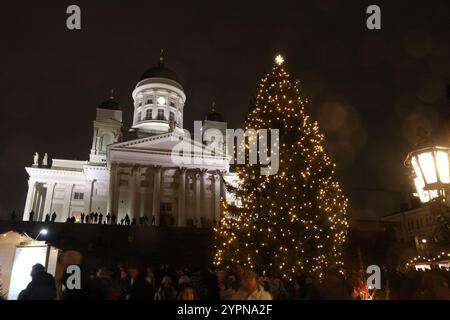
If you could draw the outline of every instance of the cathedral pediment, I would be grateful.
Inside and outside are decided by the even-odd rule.
[[[114,150],[150,152],[165,153],[170,154],[174,153],[181,154],[186,154],[190,153],[192,155],[201,157],[203,155],[212,155],[218,157],[226,157],[223,153],[213,149],[188,137],[175,132],[171,132],[167,133],[161,134],[138,139],[117,143],[109,146],[109,150]]]

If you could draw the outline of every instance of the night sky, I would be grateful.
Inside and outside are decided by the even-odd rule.
[[[349,198],[352,217],[371,219],[399,210],[401,203],[408,200],[411,190],[403,164],[404,157],[415,143],[417,126],[425,127],[445,143],[445,120],[450,111],[450,104],[446,96],[446,87],[450,82],[450,1],[363,1],[333,0],[311,1],[140,1],[15,1],[3,2],[0,14],[0,217],[6,218],[13,209],[22,214],[27,188],[27,175],[23,167],[31,165],[33,152],[48,153],[51,158],[87,160],[92,142],[92,128],[96,107],[109,96],[112,87],[124,112],[124,124],[129,127],[133,110],[131,92],[144,71],[157,64],[160,49],[164,48],[166,66],[176,71],[182,80],[187,97],[184,113],[185,128],[192,129],[193,120],[204,118],[214,100],[231,128],[242,127],[249,104],[261,75],[270,68],[275,53],[284,54],[289,72],[301,81],[304,96],[310,99],[309,111],[319,123],[326,136],[328,147],[338,166],[338,175]],[[382,9],[382,30],[371,31],[366,28],[366,6],[377,3]],[[80,5],[82,12],[82,28],[79,32],[66,29],[66,8],[71,4]]]

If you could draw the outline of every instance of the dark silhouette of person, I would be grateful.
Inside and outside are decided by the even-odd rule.
[[[89,217],[89,221],[91,224],[94,220],[94,212],[91,212]]]
[[[106,220],[109,225],[111,218],[111,217],[110,213],[109,212],[106,216]]]
[[[102,224],[103,216],[103,215],[101,212],[98,217],[99,217],[99,219],[98,223],[101,224]]]
[[[14,209],[11,213],[11,217],[10,215],[11,219],[11,221],[15,221],[16,219],[16,213]]]
[[[155,216],[153,216],[152,219],[152,225],[154,226],[156,221],[155,218]]]
[[[126,214],[125,219],[125,221],[126,225],[130,225],[130,218],[128,214]]]
[[[117,218],[115,214],[112,214],[111,216],[111,220],[112,224],[116,224],[117,220],[116,221]]]
[[[44,266],[38,263],[33,266],[31,272],[32,281],[29,283],[25,289],[21,291],[18,297],[18,300],[54,300],[56,297],[56,286],[54,277],[50,274],[46,272]]]
[[[129,276],[129,282],[124,295],[126,300],[153,300],[154,294],[154,289],[153,285],[148,282],[145,278],[145,274],[140,266],[137,265],[137,264],[131,263],[127,269],[127,272]]]
[[[84,223],[84,220],[85,216],[84,212],[83,212],[80,217],[81,223]]]
[[[34,217],[34,211],[31,211],[29,215],[29,221],[33,221]]]
[[[133,217],[131,225],[136,226],[137,222],[135,217],[134,219]]]
[[[56,216],[56,212],[54,212],[51,217],[51,222],[55,222],[56,218],[57,214]]]
[[[120,221],[120,225],[123,225],[124,223],[124,219],[123,217]]]
[[[97,223],[98,218],[98,214],[99,213],[95,212],[94,217],[94,223]]]
[[[50,215],[48,214],[46,214],[45,219],[44,221],[47,222],[51,221],[50,220]]]
[[[144,216],[144,224],[147,225],[148,225],[148,220],[149,220],[147,216]]]

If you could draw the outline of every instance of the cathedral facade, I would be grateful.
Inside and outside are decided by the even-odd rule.
[[[47,215],[56,214],[55,222],[63,222],[70,218],[79,221],[82,216],[94,212],[100,214],[114,216],[118,222],[128,216],[130,220],[144,218],[155,226],[178,226],[209,227],[218,223],[221,212],[220,198],[227,196],[225,181],[234,179],[229,170],[230,158],[223,147],[221,153],[208,147],[208,135],[204,135],[205,142],[193,141],[183,128],[183,115],[186,95],[177,74],[165,66],[162,57],[158,65],[148,70],[143,74],[132,93],[134,108],[133,121],[129,129],[125,129],[122,120],[122,109],[112,95],[96,109],[92,143],[89,159],[85,161],[53,159],[51,165],[47,165],[47,155],[40,164],[36,153],[33,165],[25,168],[29,176],[27,197],[24,209],[23,220],[43,221]],[[202,133],[207,128],[224,132],[228,126],[221,116],[213,110],[202,123]]]

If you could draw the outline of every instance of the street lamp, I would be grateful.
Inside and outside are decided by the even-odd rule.
[[[41,229],[37,236],[36,237],[35,239],[36,241],[41,234],[45,236],[46,235],[48,234],[48,230],[46,229]]]
[[[450,148],[435,146],[423,148],[410,152],[405,160],[405,164],[410,170],[418,194],[421,202],[425,203],[437,198],[445,197],[445,190],[450,187],[450,177],[449,156]]]

